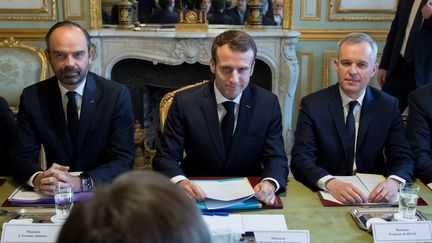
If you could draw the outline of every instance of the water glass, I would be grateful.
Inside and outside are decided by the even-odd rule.
[[[412,183],[401,183],[399,189],[399,206],[397,215],[395,215],[395,219],[402,221],[416,221],[416,209],[417,203],[419,196],[418,197],[420,187],[416,184]]]
[[[73,190],[72,185],[68,184],[63,184],[61,183],[54,186],[54,197],[55,201],[56,215],[54,216],[56,220],[66,220],[70,213],[73,203]]]

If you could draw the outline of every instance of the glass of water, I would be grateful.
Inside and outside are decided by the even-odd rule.
[[[73,190],[72,186],[73,185],[60,183],[54,186],[54,196],[56,212],[56,215],[53,216],[52,221],[62,221],[66,220],[70,213],[73,203]]]
[[[419,185],[412,183],[401,183],[399,189],[399,204],[398,213],[395,214],[395,218],[400,221],[415,221],[417,220],[416,215],[416,209],[417,203],[419,196],[419,189],[420,189]]]

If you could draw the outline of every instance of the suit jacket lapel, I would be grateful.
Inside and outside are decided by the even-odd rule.
[[[73,150],[70,137],[69,136],[67,125],[65,117],[65,112],[63,108],[62,101],[61,93],[58,84],[57,78],[55,76],[46,82],[50,82],[46,89],[46,93],[42,93],[42,97],[40,97],[40,100],[44,100],[46,102],[45,105],[49,111],[47,116],[51,116],[52,123],[53,123],[58,135],[59,135],[59,139],[63,142],[63,145],[68,154],[68,158],[73,158]]]
[[[214,92],[214,81],[207,83],[207,88],[204,92],[204,95],[202,101],[202,109],[205,116],[205,119],[207,123],[207,126],[210,136],[221,161],[225,161],[225,152],[223,140],[222,135],[220,129],[220,125],[218,117],[217,107],[216,100]]]
[[[345,122],[343,109],[342,100],[339,91],[339,85],[335,85],[330,88],[329,93],[330,102],[329,107],[331,114],[337,130],[339,137],[340,140],[344,150],[347,161],[348,159],[348,150],[345,137]]]
[[[100,99],[99,100],[100,93],[92,74],[88,73],[86,80],[86,84],[84,90],[82,101],[80,117],[79,122],[79,130],[78,137],[77,152],[82,144],[90,124],[94,116],[96,107],[99,105]]]
[[[361,110],[360,120],[357,137],[357,148],[359,148],[364,140],[365,137],[367,132],[368,128],[372,121],[372,118],[376,108],[373,104],[374,97],[371,92],[369,87],[367,87]]]

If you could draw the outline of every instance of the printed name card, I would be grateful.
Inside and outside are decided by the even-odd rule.
[[[377,243],[400,242],[408,243],[411,242],[432,242],[432,228],[431,221],[420,221],[416,222],[394,222],[376,223],[372,224],[374,242]]]
[[[8,223],[4,223],[2,233],[1,243],[22,243],[26,242],[49,243],[55,243],[62,226],[62,224],[54,224],[38,223],[24,224]]]
[[[287,230],[289,231],[277,232],[263,232],[255,231],[254,233],[256,243],[257,242],[261,242],[282,243],[310,243],[309,231],[307,230]]]

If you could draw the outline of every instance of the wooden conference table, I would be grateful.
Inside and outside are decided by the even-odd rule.
[[[286,194],[281,197],[284,207],[283,209],[251,210],[239,212],[246,214],[284,214],[288,229],[309,230],[310,232],[311,242],[316,242],[323,243],[327,242],[335,243],[339,242],[344,243],[369,242],[373,242],[372,235],[360,229],[351,217],[350,212],[354,207],[324,207],[316,194],[292,178],[289,178]],[[427,219],[432,219],[432,190],[428,188],[418,180],[417,182],[420,186],[420,195],[430,206],[419,206],[418,208]],[[0,202],[3,203],[6,198],[12,193],[17,185],[9,178],[0,188]],[[11,211],[19,209],[14,207],[2,207],[1,209]],[[7,220],[8,216],[2,215],[0,219],[1,224]]]

